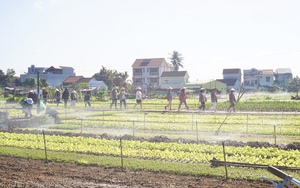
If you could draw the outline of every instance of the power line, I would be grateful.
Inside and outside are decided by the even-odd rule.
[[[294,53],[299,53],[300,51],[293,51],[293,52],[277,53],[264,55],[256,56],[241,58],[237,58],[224,60],[208,61],[204,61],[200,63],[214,63],[221,62],[230,61],[243,60],[252,59],[264,57],[269,57],[283,55]]]

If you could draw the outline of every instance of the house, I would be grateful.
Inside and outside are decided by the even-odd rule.
[[[239,81],[240,83],[241,81],[241,69],[237,68],[232,68],[234,69],[223,69],[223,74],[222,72],[223,76],[223,79],[235,79]]]
[[[240,90],[241,78],[241,69],[237,68],[232,68],[234,69],[223,69],[223,79],[217,79],[217,81],[219,81],[225,84],[226,84],[227,88],[227,92],[228,91],[233,88],[238,91]]]
[[[64,88],[68,88],[71,84],[76,83],[78,83],[85,82],[80,80],[85,79],[86,81],[85,80],[86,84],[89,80],[87,80],[82,76],[70,76],[65,80],[63,81],[62,86]]]
[[[187,71],[164,71],[161,75],[160,84],[160,88],[163,89],[167,89],[170,87],[172,87],[174,89],[179,89],[183,87],[186,83],[188,83],[189,76]]]
[[[90,89],[94,91],[94,92],[103,91],[108,91],[108,86],[103,82],[105,81],[99,81],[94,78],[91,78],[88,83]]]
[[[290,68],[279,68],[277,69],[276,69],[274,73],[275,79],[276,80],[274,82],[278,85],[284,90],[286,90],[289,83],[293,78],[292,72]]]
[[[247,91],[248,90],[258,89],[259,85],[259,81],[260,71],[258,69],[252,68],[253,69],[249,69],[243,70],[244,80],[244,87]]]
[[[190,90],[194,90],[196,92],[194,93],[199,93],[201,88],[211,89],[215,87],[216,88],[217,88],[220,93],[226,93],[227,89],[227,88],[226,84],[217,80],[198,80],[194,82],[192,82],[185,84],[185,87]]]
[[[268,89],[269,85],[270,87],[274,82],[274,73],[272,69],[262,69],[264,70],[260,70],[259,80],[258,81],[259,85],[259,89]]]
[[[44,67],[35,67],[35,65],[31,65],[31,67],[28,67],[28,72],[20,75],[20,81],[23,82],[29,77],[37,78],[38,73],[39,73],[39,77],[42,78],[46,79],[50,86],[54,88],[61,85],[63,81],[69,77],[70,76],[75,76],[74,69],[71,67],[64,66],[60,66],[56,67],[52,66],[48,68]]]
[[[63,88],[68,88],[71,84],[75,83],[79,84],[80,83],[87,83],[89,87],[88,91],[91,91],[93,95],[99,91],[107,91],[108,89],[108,88],[104,82],[105,81],[99,81],[94,78],[86,78],[82,76],[71,76],[64,80],[63,83]],[[86,90],[82,90],[82,91],[86,91]]]
[[[166,62],[164,58],[151,58],[149,59],[136,59],[132,66],[133,77],[132,78],[133,86],[134,88],[139,87],[141,87],[143,91],[147,91],[147,89],[151,86],[156,86],[156,88],[161,88],[160,83],[162,83],[161,78],[162,73],[166,71],[173,71],[174,69],[173,65],[169,63]]]

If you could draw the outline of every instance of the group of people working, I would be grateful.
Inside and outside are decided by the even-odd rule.
[[[189,106],[187,104],[186,100],[187,98],[186,89],[184,86],[180,91],[179,96],[179,100],[178,111],[180,111],[182,103],[183,104],[184,104],[187,110],[189,110]],[[205,103],[207,102],[207,97],[206,99],[205,93],[206,89],[205,88],[201,88],[199,94],[199,101],[201,104],[201,106],[199,106],[199,109],[205,111],[206,109]],[[211,94],[211,99],[212,105],[210,109],[214,111],[216,111],[217,103],[218,102],[217,95],[217,88],[214,88],[210,90]],[[236,99],[234,94],[235,90],[233,89],[230,90],[229,99],[230,105],[227,110],[229,112],[231,109],[231,107],[234,112],[235,110]],[[169,110],[172,110],[172,87],[170,87],[167,92],[167,96],[166,96],[168,103],[165,107],[165,109],[169,108]]]
[[[56,103],[57,107],[58,107],[61,101],[62,100],[63,100],[64,106],[66,109],[68,104],[69,98],[71,102],[70,105],[70,107],[75,109],[76,108],[76,104],[78,100],[77,92],[74,89],[69,95],[69,90],[67,88],[63,91],[62,95],[59,89],[56,89],[56,91],[54,95],[55,100],[56,98]],[[90,99],[91,95],[90,91],[89,91],[85,93],[84,98],[85,107],[89,106],[90,108],[91,106],[91,104]]]
[[[116,110],[117,108],[117,102],[119,99],[120,103],[120,108],[121,110],[123,106],[123,104],[125,109],[127,108],[126,103],[126,94],[125,89],[126,88],[122,87],[119,94],[118,93],[117,87],[113,87],[112,91],[111,92],[111,101],[110,108],[115,107]],[[136,103],[134,107],[132,108],[135,108],[138,104],[142,109],[142,94],[141,89],[142,88],[138,87],[136,89]]]

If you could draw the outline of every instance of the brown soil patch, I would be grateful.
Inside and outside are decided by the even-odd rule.
[[[92,166],[85,166],[68,163],[53,163],[55,162],[46,163],[40,160],[32,160],[19,158],[5,157],[1,156],[0,159],[0,187],[38,187],[79,187],[100,188],[104,187],[123,188],[139,188],[143,187],[156,188],[162,187],[175,188],[182,188],[186,187],[191,188],[198,187],[209,188],[213,187],[224,188],[236,188],[240,187],[247,188],[270,188],[274,186],[266,182],[254,181],[231,180],[227,180],[220,178],[201,177],[187,176],[173,175],[161,173],[144,172],[122,171],[119,169],[115,169]]]

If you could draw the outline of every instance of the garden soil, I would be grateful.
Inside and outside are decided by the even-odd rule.
[[[107,168],[92,166],[85,166],[69,163],[62,163],[50,162],[46,163],[41,160],[33,160],[20,158],[6,157],[1,156],[0,159],[0,187],[5,187],[40,188],[44,187],[67,188],[73,187],[84,188],[132,188],[158,188],[162,187],[171,188],[194,188],[198,187],[205,188],[257,188],[271,188],[275,186],[267,182],[259,181],[228,180],[221,178],[200,177],[175,175],[160,173],[156,173],[139,171],[135,172],[131,171],[123,171],[120,169]],[[289,188],[293,188],[296,186],[290,185]]]

